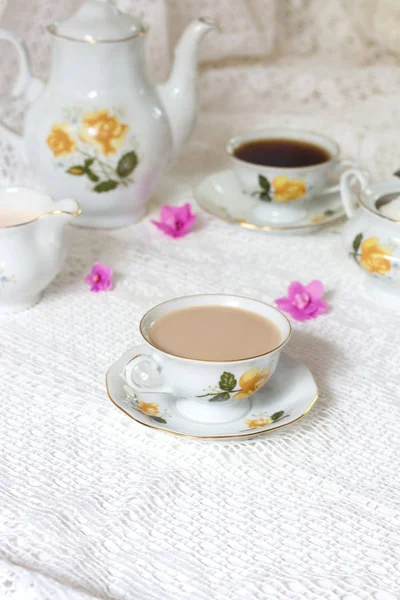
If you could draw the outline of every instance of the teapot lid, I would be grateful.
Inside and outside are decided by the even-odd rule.
[[[101,42],[115,42],[134,37],[144,32],[144,28],[139,20],[127,14],[120,11],[114,6],[110,0],[84,0],[79,9],[70,17],[64,21],[55,23],[49,27],[51,33],[73,40],[92,43]]]

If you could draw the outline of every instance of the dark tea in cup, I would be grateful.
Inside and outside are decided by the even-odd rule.
[[[327,149],[308,141],[285,138],[272,138],[270,139],[257,139],[248,141],[238,146],[234,151],[233,155],[239,159],[249,163],[266,166],[286,168],[306,167],[320,164],[328,161],[332,158]]]

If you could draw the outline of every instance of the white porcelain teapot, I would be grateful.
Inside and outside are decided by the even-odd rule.
[[[344,173],[341,178],[341,191],[342,199],[349,221],[343,229],[343,239],[348,256],[367,274],[367,286],[368,294],[381,303],[400,310],[400,220],[388,218],[390,202],[400,196],[400,179],[395,177],[375,183],[370,183],[368,175],[362,171],[351,169]],[[356,197],[353,184],[356,180],[359,185],[359,193]]]
[[[26,115],[23,138],[4,126],[0,126],[0,136],[24,148],[31,164],[39,174],[49,193],[57,200],[66,195],[78,199],[83,211],[76,224],[93,227],[119,227],[139,220],[160,176],[173,161],[192,132],[197,112],[197,48],[204,35],[218,26],[214,21],[202,19],[192,22],[182,36],[175,51],[175,60],[170,77],[165,83],[156,87],[149,82],[144,63],[144,42],[147,31],[138,20],[119,11],[110,0],[85,0],[78,11],[64,22],[52,24],[48,29],[53,36],[52,72],[46,85],[31,75],[26,47],[17,35],[0,29],[0,38],[12,42],[18,51],[20,71],[12,96],[25,94],[32,103]]]
[[[34,305],[40,298],[42,292],[56,276],[60,269],[66,253],[63,241],[64,226],[80,214],[80,208],[75,200],[62,200],[56,203],[47,195],[24,188],[15,187],[0,190],[0,313],[18,312]]]

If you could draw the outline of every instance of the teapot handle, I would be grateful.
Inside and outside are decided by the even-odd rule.
[[[0,40],[5,40],[11,42],[16,49],[19,62],[19,72],[10,95],[15,98],[24,94],[31,103],[37,97],[42,90],[44,86],[43,82],[32,75],[29,58],[26,46],[20,37],[16,34],[0,28]],[[20,150],[24,151],[23,144],[23,137],[0,122],[0,135]]]
[[[360,189],[361,193],[367,188],[369,179],[368,174],[364,171],[356,169],[349,169],[342,174],[340,181],[340,187],[341,199],[346,213],[349,218],[353,217],[357,208],[357,204],[354,200],[352,185],[354,181],[358,181],[360,185]]]

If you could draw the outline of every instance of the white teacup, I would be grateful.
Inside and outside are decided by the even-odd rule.
[[[148,352],[138,354],[126,364],[123,375],[127,384],[141,395],[147,392],[171,394],[177,398],[176,408],[187,418],[209,423],[220,423],[242,418],[249,410],[251,406],[249,398],[268,382],[277,367],[281,351],[290,338],[291,330],[290,322],[280,310],[263,302],[238,296],[210,294],[184,297],[171,300],[158,305],[145,314],[140,323],[140,331],[148,348]],[[172,311],[195,306],[209,306],[211,305],[236,307],[255,312],[273,322],[281,331],[281,339],[279,345],[271,351],[250,358],[233,361],[219,361],[195,360],[166,353],[153,345],[149,338],[150,327],[159,318]]]
[[[308,213],[307,204],[311,199],[339,191],[339,183],[329,185],[335,175],[339,176],[343,168],[356,166],[353,160],[339,158],[340,149],[337,143],[327,137],[317,133],[300,130],[276,129],[266,129],[245,133],[231,138],[226,145],[226,149],[232,160],[235,175],[243,191],[249,195],[259,197],[261,201],[256,212],[266,220],[276,224],[294,223],[306,218]],[[258,165],[244,160],[234,155],[237,149],[248,142],[274,139],[311,143],[324,150],[329,157],[326,161],[314,165],[299,167],[282,167]]]

